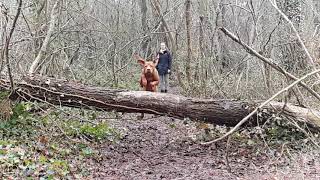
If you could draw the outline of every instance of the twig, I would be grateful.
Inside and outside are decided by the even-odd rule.
[[[6,43],[4,49],[4,56],[7,66],[8,73],[10,82],[11,90],[11,94],[14,90],[14,86],[13,79],[11,71],[9,56],[9,49],[10,41],[12,37],[17,21],[20,15],[22,4],[22,0],[20,0],[18,6],[17,12],[14,18],[12,26],[8,37],[6,37]]]
[[[312,135],[313,134],[309,135],[308,132],[301,127],[299,125],[296,121],[292,120],[292,124],[298,129],[306,135],[314,145],[318,148],[320,148],[319,144],[317,143],[315,139]]]
[[[131,152],[136,156],[140,158],[142,160],[148,164],[150,164],[150,162],[145,159],[145,158],[138,154],[133,150]]]
[[[241,45],[247,52],[254,56],[255,56],[272,67],[273,68],[287,77],[293,80],[298,80],[298,78],[291,74],[274,62],[273,61],[272,59],[264,57],[248,45],[246,44],[237,37],[235,35],[225,28],[221,27],[220,29],[223,33],[229,37],[234,41]],[[320,96],[317,92],[313,90],[304,83],[302,82],[297,83],[302,86],[304,88],[311,94],[320,101]]]
[[[238,130],[242,124],[243,124],[249,120],[249,118],[255,114],[263,107],[269,103],[275,98],[282,93],[287,91],[303,80],[310,76],[319,72],[320,72],[320,69],[317,70],[312,72],[305,75],[288,86],[279,91],[270,98],[264,102],[248,115],[240,121],[237,125],[224,135],[219,138],[215,139],[215,140],[203,143],[201,144],[206,145],[208,145],[214,143],[223,139],[224,139],[232,134]]]
[[[278,27],[280,25],[281,21],[278,22],[278,23],[270,33],[266,42],[262,47],[262,49],[261,47],[263,54],[266,50],[266,46],[268,45],[272,38],[272,36],[275,31]]]

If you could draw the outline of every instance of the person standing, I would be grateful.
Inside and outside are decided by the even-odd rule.
[[[158,53],[157,51],[156,62],[156,67],[158,71],[160,78],[160,88],[161,92],[166,93],[168,92],[169,84],[169,74],[171,73],[171,69],[172,59],[170,52],[167,48],[165,43],[163,41],[160,45],[160,49]]]

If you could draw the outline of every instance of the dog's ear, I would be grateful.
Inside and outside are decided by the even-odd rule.
[[[141,57],[136,53],[132,56],[137,60],[145,60]]]
[[[143,66],[145,65],[145,61],[142,59],[138,59],[138,63]]]
[[[136,59],[140,65],[144,66],[145,62],[146,61],[142,58],[136,53],[134,55],[135,60]]]

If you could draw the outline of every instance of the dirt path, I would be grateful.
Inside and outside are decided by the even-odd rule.
[[[320,164],[318,156],[313,155],[308,157],[304,154],[297,156],[293,164],[289,165],[289,160],[284,156],[281,148],[270,151],[269,147],[264,147],[260,145],[245,145],[235,142],[230,145],[229,160],[229,165],[227,164],[226,155],[226,142],[221,142],[215,145],[207,146],[203,146],[199,144],[199,139],[204,133],[203,129],[199,129],[194,122],[173,119],[166,117],[155,117],[152,115],[148,115],[142,120],[136,120],[136,116],[127,114],[120,120],[112,120],[108,123],[126,134],[119,143],[108,144],[104,144],[100,149],[102,159],[98,162],[91,162],[94,164],[87,164],[94,176],[89,178],[98,179],[201,179],[276,179],[320,179]],[[176,88],[173,92],[179,92]]]
[[[179,120],[174,120],[164,117],[152,118],[140,121],[130,120],[129,116],[127,120],[117,121],[110,122],[116,127],[121,128],[127,133],[123,140],[119,143],[113,144],[105,144],[101,149],[103,159],[98,163],[91,165],[94,179],[198,179],[280,179],[320,179],[320,170],[319,153],[315,155],[300,154],[291,165],[288,164],[289,160],[283,157],[272,156],[253,146],[242,147],[238,145],[231,144],[229,158],[231,173],[228,170],[226,158],[226,143],[222,142],[216,145],[209,146],[205,147],[194,141],[200,130],[193,123],[185,124]],[[281,149],[273,153],[280,155]]]
[[[119,126],[125,127],[127,131],[127,135],[120,144],[108,145],[103,149],[105,158],[104,164],[104,168],[98,170],[102,177],[110,179],[195,179],[202,178],[207,179],[214,176],[219,177],[219,179],[228,179],[236,177],[228,173],[225,167],[224,154],[218,148],[213,146],[209,147],[205,147],[193,142],[191,136],[196,129],[189,126],[181,124],[181,122],[174,122],[169,118],[161,117],[142,121],[133,121],[127,120],[125,124],[119,123]]]

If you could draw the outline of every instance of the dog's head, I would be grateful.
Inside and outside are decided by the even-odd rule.
[[[146,74],[153,74],[153,73],[155,69],[155,63],[151,61],[139,60],[138,59],[139,65],[140,63],[143,68],[143,72]]]
[[[135,57],[138,61],[138,63],[142,66],[144,74],[153,74],[155,70],[155,63],[152,61],[147,61],[143,59],[137,55],[135,55]]]

